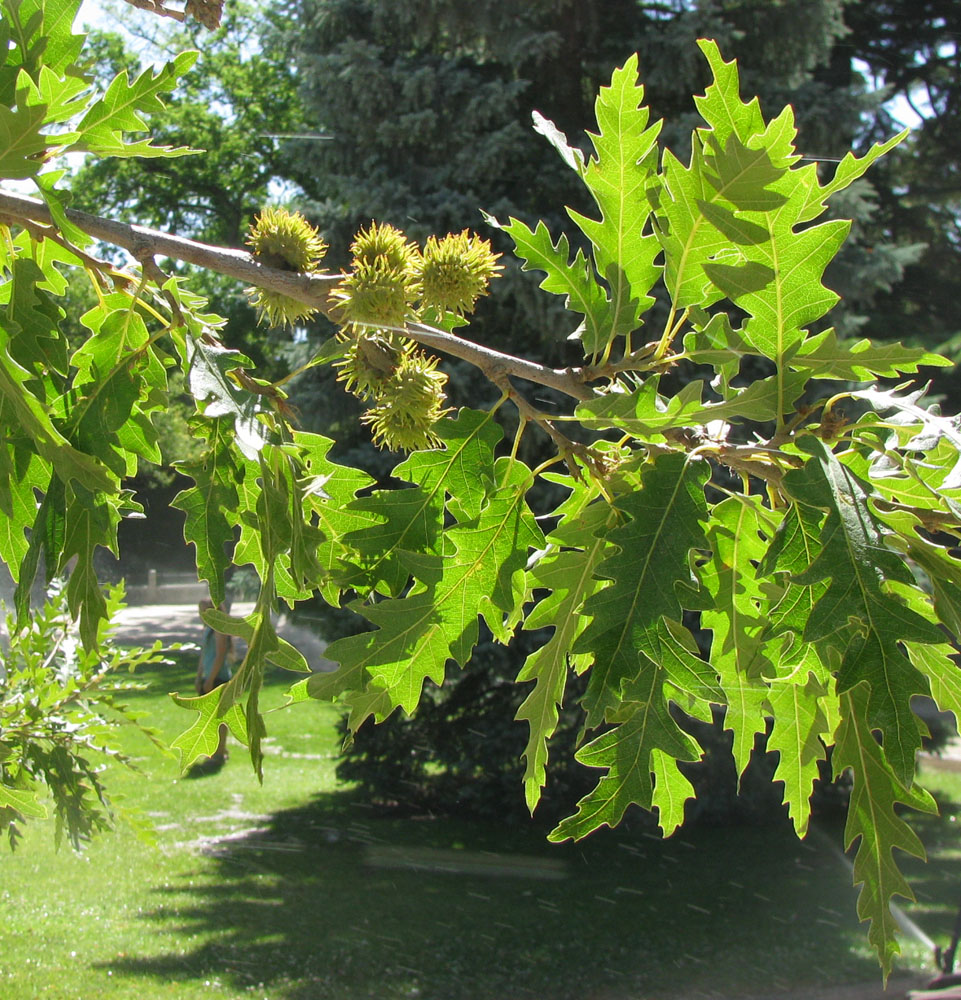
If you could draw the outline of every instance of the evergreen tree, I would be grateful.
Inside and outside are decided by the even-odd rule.
[[[881,286],[870,310],[870,334],[875,337],[917,337],[958,356],[961,347],[961,144],[961,52],[958,45],[958,6],[950,0],[884,0],[852,3],[844,11],[849,34],[838,43],[838,64],[857,62],[865,64],[874,82],[891,101],[867,116],[862,133],[865,144],[897,129],[899,122],[893,117],[899,105],[911,107],[921,120],[908,139],[872,178],[877,204],[868,238],[898,245],[917,245],[918,251],[901,278]],[[957,380],[947,374],[938,385],[958,400]]]

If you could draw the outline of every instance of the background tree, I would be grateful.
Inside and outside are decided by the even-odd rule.
[[[831,69],[841,75],[845,73],[844,55],[865,65],[874,84],[885,94],[911,107],[921,120],[905,144],[872,180],[876,207],[867,232],[868,239],[901,245],[915,245],[919,250],[902,275],[893,274],[887,288],[882,283],[869,308],[870,322],[865,328],[875,337],[899,337],[907,331],[933,345],[940,344],[956,358],[961,327],[958,307],[961,277],[961,240],[958,233],[961,214],[961,121],[961,63],[956,26],[957,8],[945,0],[922,0],[915,2],[886,0],[879,3],[851,3],[844,12],[849,33],[839,44],[839,58]],[[893,103],[871,109],[861,130],[865,140],[872,140],[893,126]],[[937,385],[956,404],[959,392],[958,379],[946,372]]]

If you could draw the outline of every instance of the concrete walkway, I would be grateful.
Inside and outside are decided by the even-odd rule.
[[[174,604],[129,606],[119,614],[114,635],[118,644],[150,647],[158,638],[165,646],[175,643],[193,643],[199,645],[202,634],[202,624],[196,603],[186,604]],[[278,634],[301,651],[312,671],[331,671],[338,665],[323,656],[327,643],[310,630],[282,617],[274,623]],[[244,616],[253,610],[253,604],[238,602],[233,605],[231,613],[235,616]]]

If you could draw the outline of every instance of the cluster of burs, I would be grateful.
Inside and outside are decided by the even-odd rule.
[[[370,405],[362,419],[370,428],[376,445],[406,452],[435,445],[433,426],[444,413],[446,375],[437,369],[438,359],[424,353],[404,333],[407,322],[424,322],[448,327],[473,310],[479,296],[486,293],[490,279],[501,270],[489,242],[465,231],[440,238],[430,237],[422,249],[392,225],[372,223],[359,231],[351,245],[353,264],[331,295],[335,304],[330,316],[342,324],[337,336],[344,345],[344,355],[336,364],[345,387]],[[247,236],[254,258],[263,264],[309,274],[318,274],[328,245],[302,215],[279,208],[266,208],[258,215]],[[317,310],[272,290],[250,290],[260,319],[274,326],[293,325]]]

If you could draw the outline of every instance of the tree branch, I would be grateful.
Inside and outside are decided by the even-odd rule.
[[[95,216],[78,210],[66,209],[67,218],[91,236],[125,249],[140,262],[160,256],[183,261],[284,295],[318,310],[334,322],[339,322],[334,311],[337,303],[329,295],[344,277],[338,274],[306,274],[287,271],[260,264],[246,251],[213,246],[144,227]],[[576,400],[590,399],[594,394],[586,384],[585,373],[575,369],[555,369],[493,350],[424,324],[412,323],[397,331],[424,345],[473,364],[493,382],[511,375],[553,388]],[[56,225],[49,208],[41,201],[0,191],[0,214],[24,223],[37,222]]]
[[[342,279],[337,275],[307,275],[264,266],[258,263],[245,251],[212,246],[148,228],[107,219],[72,209],[66,209],[67,217],[91,236],[125,249],[138,261],[146,257],[165,256],[199,266],[261,287],[280,292],[327,314],[332,304],[328,302],[328,294]],[[0,213],[18,219],[56,224],[48,208],[43,202],[0,191]]]

